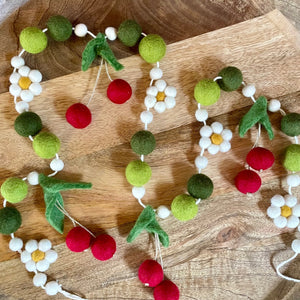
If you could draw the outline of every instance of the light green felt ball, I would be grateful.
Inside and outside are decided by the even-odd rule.
[[[42,128],[42,123],[41,119],[36,113],[32,112],[22,112],[16,119],[14,125],[14,127],[16,131],[19,135],[27,137],[31,135],[32,136],[36,135]]]
[[[1,194],[8,202],[13,203],[17,203],[23,200],[27,195],[28,191],[28,187],[26,183],[26,182],[19,178],[12,177],[7,179],[6,179],[4,183],[1,186]]]
[[[220,97],[220,88],[218,84],[214,81],[209,79],[203,79],[197,83],[194,89],[194,97],[196,101],[202,105],[207,106],[211,105],[218,101]]]
[[[10,234],[16,232],[21,225],[22,221],[21,215],[17,209],[13,207],[5,207],[1,209],[0,210],[0,233],[3,234]]]
[[[300,135],[300,114],[296,113],[291,113],[284,116],[281,121],[281,129],[286,135],[294,137]]]
[[[225,91],[232,91],[237,90],[240,86],[243,80],[242,72],[237,68],[235,67],[230,66],[225,68],[224,68],[219,72],[218,76],[219,76],[223,77],[217,81],[221,89]]]
[[[36,27],[28,27],[24,29],[23,29],[21,33],[19,38],[21,46],[28,52],[34,54],[42,52],[47,46],[47,37],[45,33],[43,31]]]
[[[194,174],[189,180],[187,185],[187,189],[190,195],[194,197],[195,198],[206,199],[211,196],[211,195],[213,191],[213,183],[211,179],[207,176],[203,174]]]
[[[172,202],[171,207],[172,214],[179,220],[182,221],[187,221],[193,219],[197,214],[198,210],[198,206],[197,206],[194,198],[190,196],[185,194],[182,194],[175,197]]]
[[[72,25],[68,19],[63,16],[59,15],[55,15],[57,16],[51,16],[47,22],[48,32],[49,36],[56,41],[66,41],[72,34]]]
[[[118,37],[123,44],[129,47],[133,47],[138,41],[141,36],[142,30],[141,26],[135,21],[133,20],[125,20],[125,21],[121,23],[118,29],[118,34],[117,32]]]
[[[134,160],[136,161],[132,161],[127,165],[125,173],[127,181],[132,185],[135,186],[139,187],[144,185],[145,184],[150,180],[152,173],[150,166],[146,163],[139,160]]]
[[[291,145],[290,145],[286,148],[283,163],[284,167],[288,170],[293,172],[297,172],[300,171],[300,145],[298,144],[293,144]]]
[[[47,132],[42,132],[35,136],[35,137],[33,141],[33,148],[37,155],[41,157],[42,158],[48,159],[53,158],[60,148],[60,141],[54,134]]]
[[[142,130],[137,132],[132,136],[131,141],[131,147],[134,152],[141,155],[147,155],[152,152],[155,148],[156,143],[154,135],[149,131],[145,130]]]
[[[150,34],[148,35],[142,39],[139,45],[139,52],[141,56],[146,62],[151,63],[155,63],[159,61],[165,56],[166,50],[166,45],[164,41],[159,35],[155,34]]]

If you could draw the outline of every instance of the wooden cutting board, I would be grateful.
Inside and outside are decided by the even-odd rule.
[[[144,233],[132,244],[127,244],[125,239],[142,209],[131,195],[131,186],[125,181],[124,172],[127,164],[137,157],[130,149],[129,141],[133,133],[142,128],[139,116],[144,107],[145,90],[149,83],[150,66],[137,55],[120,60],[125,69],[117,73],[110,70],[112,79],[123,78],[131,84],[133,91],[133,98],[124,105],[114,105],[106,97],[106,88],[109,81],[103,73],[92,104],[93,123],[85,130],[76,130],[66,123],[64,116],[66,109],[72,104],[80,101],[86,103],[94,83],[97,72],[96,68],[43,82],[43,93],[32,102],[31,109],[40,115],[46,128],[61,138],[62,146],[59,153],[65,164],[65,168],[56,178],[93,182],[93,190],[66,192],[64,196],[66,209],[76,219],[96,233],[106,230],[116,238],[118,251],[112,260],[105,262],[96,261],[90,253],[71,254],[64,244],[65,235],[72,226],[66,219],[65,234],[61,236],[49,226],[44,216],[45,207],[40,187],[31,187],[28,197],[16,206],[22,214],[23,222],[16,235],[26,240],[46,237],[53,241],[59,254],[59,260],[49,269],[48,275],[59,280],[65,289],[79,293],[90,299],[152,299],[151,289],[143,288],[137,278],[138,265],[147,257],[154,257],[153,241]],[[239,121],[252,104],[240,92],[222,93],[218,103],[208,108],[210,118],[209,123],[218,120],[233,131],[232,150],[226,154],[208,155],[209,167],[204,172],[214,181],[215,189],[211,198],[200,203],[198,216],[192,221],[181,223],[172,217],[159,223],[170,235],[171,246],[163,251],[165,274],[179,286],[182,299],[296,299],[300,297],[299,288],[293,283],[284,281],[277,277],[271,265],[291,256],[290,243],[296,237],[292,230],[278,230],[266,216],[269,200],[275,191],[282,191],[279,178],[287,174],[278,160],[283,150],[291,141],[279,131],[280,114],[272,114],[270,118],[275,132],[275,138],[270,143],[264,131],[261,145],[269,148],[275,154],[276,162],[272,169],[261,174],[263,185],[259,192],[249,198],[236,191],[233,182],[238,171],[243,169],[244,160],[256,137],[256,130],[251,130],[243,140],[237,134]],[[246,82],[255,84],[258,95],[279,99],[286,111],[299,112],[300,82],[300,35],[280,12],[276,10],[264,16],[219,30],[169,45],[166,56],[161,62],[165,81],[178,89],[176,108],[161,114],[154,113],[154,122],[148,127],[156,136],[157,148],[146,158],[153,171],[152,179],[146,186],[145,202],[155,207],[161,204],[170,205],[175,196],[185,192],[187,180],[195,173],[194,158],[199,154],[199,124],[195,120],[196,103],[193,98],[193,88],[200,79],[215,77],[223,66],[233,65],[241,69]],[[49,162],[39,158],[34,154],[30,141],[17,135],[12,126],[17,115],[14,110],[12,95],[3,92],[0,96],[0,126],[1,183],[9,176],[25,177],[30,171],[49,172]],[[8,250],[8,237],[0,236],[0,299],[47,299],[46,293],[32,286],[32,275],[27,272],[17,256]],[[288,269],[289,273],[300,277],[299,262],[295,261]]]

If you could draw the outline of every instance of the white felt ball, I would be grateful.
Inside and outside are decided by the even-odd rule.
[[[276,99],[273,99],[269,101],[268,106],[268,110],[271,112],[276,112],[280,110],[281,106],[281,105],[280,101]]]
[[[29,110],[29,104],[27,102],[23,101],[20,101],[16,103],[15,108],[17,112],[21,114],[21,113]]]
[[[288,216],[287,223],[287,227],[290,228],[296,228],[299,224],[299,218],[293,215],[292,214],[289,218]]]
[[[153,80],[157,80],[161,78],[162,78],[163,74],[163,72],[160,68],[156,67],[154,68],[152,68],[150,72],[150,78]]]
[[[293,216],[294,215],[298,217],[300,217],[300,205],[299,204],[295,205],[292,209]]]
[[[44,260],[41,260],[36,263],[36,267],[38,271],[43,272],[47,271],[49,269],[50,265],[50,264],[46,259],[42,259]]]
[[[273,205],[278,207],[282,207],[285,203],[285,200],[282,195],[276,194],[278,195],[274,195],[271,199],[272,206]]]
[[[39,183],[39,173],[35,171],[30,172],[27,176],[27,180],[30,185],[38,185]]]
[[[220,151],[223,153],[228,152],[231,148],[231,144],[229,142],[225,141],[224,141],[220,144],[219,148],[220,146]]]
[[[18,71],[21,76],[24,77],[28,77],[29,73],[30,73],[30,69],[29,67],[24,65],[25,66],[20,67]]]
[[[21,99],[26,102],[30,102],[32,101],[34,96],[32,92],[29,90],[22,90],[20,94]]]
[[[105,34],[109,40],[113,41],[116,40],[117,36],[117,29],[113,27],[107,27],[105,30]]]
[[[22,90],[20,86],[17,84],[11,84],[9,88],[9,91],[12,96],[17,97],[19,96]]]
[[[47,283],[45,287],[45,290],[47,294],[48,295],[53,296],[51,295],[56,295],[60,289],[60,288],[59,284],[55,281],[51,281]]]
[[[254,85],[253,84],[249,84],[249,85],[244,86],[242,90],[242,94],[246,97],[250,97],[249,98],[253,96],[254,96],[254,95],[256,91],[256,89]]]
[[[267,210],[267,214],[269,217],[273,219],[278,217],[278,215],[279,217],[281,213],[281,209],[278,207],[271,205]]]
[[[19,73],[15,72],[13,72],[10,76],[10,77],[9,79],[10,83],[14,84],[18,84],[19,80],[21,77],[21,75]]]
[[[157,88],[159,92],[163,92],[165,89],[167,85],[165,81],[163,80],[157,80],[155,83],[155,85]]]
[[[292,187],[296,187],[300,185],[300,176],[297,174],[290,174],[292,175],[288,175],[287,178],[287,184]]]
[[[144,103],[147,108],[153,108],[155,104],[157,101],[155,97],[156,96],[148,95],[147,95],[144,100]]]
[[[37,83],[41,82],[42,78],[42,75],[40,71],[36,70],[31,70],[28,76],[29,78],[32,82]]]
[[[283,198],[285,198],[285,204],[290,207],[294,207],[297,203],[297,198],[295,196],[289,195],[287,195]]]
[[[45,254],[45,258],[49,263],[53,263],[57,260],[58,256],[57,252],[53,250],[48,250]]]
[[[206,157],[202,156],[197,156],[195,160],[195,164],[198,169],[203,169],[207,167],[208,163],[208,159]]]
[[[274,223],[276,227],[277,226],[279,228],[284,228],[287,224],[287,219],[284,217],[280,215],[281,216],[279,216],[274,219]]]
[[[168,86],[166,87],[164,92],[166,96],[175,97],[176,97],[177,93],[177,91],[175,87],[171,86]]]
[[[23,66],[24,66],[25,62],[23,58],[18,56],[14,56],[11,60],[11,63],[12,67],[17,68],[17,69]]]
[[[223,125],[219,122],[215,122],[211,124],[211,127],[214,133],[219,134],[221,134],[223,130]]]
[[[214,155],[218,153],[220,149],[219,145],[215,145],[213,144],[211,145],[210,145],[207,149],[210,154]]]
[[[171,109],[175,107],[176,105],[176,101],[174,97],[167,96],[164,100],[167,109]]]
[[[202,122],[206,121],[208,118],[208,114],[207,110],[203,109],[197,109],[195,113],[195,118],[196,116],[197,121]]]
[[[233,135],[231,130],[227,129],[225,129],[223,130],[221,135],[224,140],[226,141],[230,141],[231,140]]]
[[[25,267],[28,272],[35,272],[36,270],[36,265],[34,261],[33,260],[29,260],[31,261],[26,262]]]
[[[43,252],[46,252],[51,249],[52,245],[51,241],[47,239],[44,239],[40,240],[38,245],[38,249]]]
[[[12,238],[9,243],[9,249],[13,251],[18,251],[22,249],[23,245],[23,243],[22,239],[18,238]]]
[[[36,274],[35,274],[33,278],[33,282],[34,286],[38,287],[43,286],[44,286],[47,280],[47,275],[43,273],[38,273]]]
[[[26,251],[29,251],[27,252],[31,253],[38,249],[38,242],[35,240],[30,240],[26,243],[25,247]]]
[[[26,251],[22,251],[21,256],[21,262],[26,263],[31,260],[31,253],[29,253],[29,252],[25,250]]]
[[[136,199],[140,199],[144,197],[145,193],[145,188],[143,187],[135,187],[135,185],[132,189],[132,193],[133,195]]]
[[[155,86],[151,86],[147,88],[146,93],[148,95],[156,97],[158,92],[157,87]]]
[[[78,23],[75,27],[74,31],[75,35],[79,37],[83,37],[87,34],[88,30],[87,26],[85,24],[81,23],[79,25]]]
[[[200,135],[203,137],[210,137],[212,133],[213,132],[211,127],[207,125],[203,126],[200,130]]]
[[[199,142],[199,146],[204,149],[206,149],[211,145],[211,141],[210,138],[206,137],[202,137]]]
[[[29,87],[29,89],[32,93],[33,95],[37,95],[36,96],[41,94],[42,92],[42,86],[38,83],[32,83]]]
[[[55,159],[52,160],[50,164],[50,168],[54,171],[60,172],[59,171],[63,170],[64,166],[64,162],[60,159],[55,158]]]
[[[162,101],[160,101],[158,102],[154,105],[155,112],[156,111],[159,113],[163,113],[166,109],[166,104]]]
[[[293,240],[291,247],[294,252],[296,253],[300,253],[300,240],[298,239],[294,239],[296,240]]]
[[[165,219],[169,217],[170,213],[170,212],[169,208],[163,205],[162,205],[158,207],[157,210],[157,214],[161,219]]]
[[[152,122],[153,120],[153,114],[149,111],[143,111],[140,116],[141,121],[145,124],[148,124]]]

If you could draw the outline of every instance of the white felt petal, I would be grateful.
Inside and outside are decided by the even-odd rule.
[[[38,249],[38,242],[35,240],[30,240],[26,243],[25,248],[29,253],[33,253],[34,251]]]
[[[228,141],[230,141],[231,140],[233,135],[231,130],[227,129],[224,129],[221,134],[221,135],[223,139],[223,140]]]
[[[284,228],[287,224],[287,220],[286,218],[282,216],[278,216],[278,217],[274,219],[274,224],[279,228]]]
[[[291,195],[287,195],[283,198],[285,198],[285,205],[286,205],[290,207],[294,207],[297,203],[297,198]]]
[[[42,260],[36,263],[36,267],[38,271],[43,272],[44,272],[48,270],[50,266],[50,263],[45,259],[43,260]]]
[[[165,89],[167,85],[165,81],[161,79],[159,81],[158,79],[155,83],[155,87],[156,86],[158,91],[161,92],[163,92]]]
[[[45,258],[49,263],[53,263],[57,260],[58,256],[57,252],[53,250],[50,250],[45,253]]]
[[[292,212],[294,216],[300,217],[300,204],[295,205],[292,209]]]
[[[276,194],[278,195],[274,195],[271,199],[272,206],[273,205],[278,207],[282,207],[285,203],[285,200],[282,195]]]
[[[25,250],[25,252],[24,250],[21,254],[21,261],[24,263],[26,263],[31,260],[31,253],[29,253],[29,252]]]
[[[210,137],[213,131],[211,127],[207,125],[203,126],[200,130],[200,135],[203,137]]]
[[[209,146],[208,149],[207,149],[210,154],[214,155],[218,153],[220,149],[220,146],[219,145],[215,145],[213,144]]]
[[[293,216],[288,217],[287,222],[287,227],[290,228],[296,228],[299,224],[299,218],[297,216],[291,215]]]
[[[146,93],[147,95],[156,97],[156,96],[158,92],[158,90],[156,86],[151,86],[147,88]]]
[[[219,122],[215,122],[211,124],[211,127],[214,133],[219,134],[221,134],[223,130],[223,125]]]
[[[231,149],[231,145],[230,142],[226,141],[223,141],[220,145],[220,151],[224,153],[229,151]]]
[[[211,145],[211,141],[210,138],[206,137],[202,137],[199,142],[199,146],[204,149],[206,149]]]
[[[279,217],[281,213],[281,209],[278,207],[271,205],[267,210],[267,214],[269,217],[273,219],[278,217],[278,215]]]
[[[27,270],[27,271],[31,272],[35,272],[36,270],[36,265],[34,261],[32,260],[28,261],[25,265],[25,266]]]
[[[38,249],[43,252],[46,252],[51,249],[52,245],[50,240],[46,239],[42,239],[42,241],[41,239],[38,245]]]

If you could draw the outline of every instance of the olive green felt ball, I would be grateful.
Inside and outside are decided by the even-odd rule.
[[[36,27],[28,27],[24,29],[21,31],[19,38],[21,46],[28,52],[34,54],[42,52],[47,46],[47,37],[46,35],[43,31]]]
[[[137,132],[132,136],[131,141],[131,147],[134,152],[141,155],[146,155],[150,153],[155,149],[156,143],[154,135],[149,131],[143,130]]]
[[[139,45],[139,52],[141,56],[146,62],[151,63],[155,63],[159,61],[165,56],[166,50],[166,45],[164,41],[159,35],[154,34],[150,34],[148,35],[142,39]]]
[[[208,106],[213,104],[219,100],[220,96],[220,88],[218,84],[214,81],[209,79],[204,79],[200,81],[199,81],[195,87],[194,90],[194,97],[196,101],[202,105]]]
[[[32,136],[36,135],[42,128],[42,123],[41,119],[36,113],[30,112],[22,112],[16,119],[14,125],[14,127],[16,131],[19,135],[27,137],[31,135]]]
[[[286,148],[283,163],[284,167],[288,170],[293,172],[297,172],[300,171],[300,145],[298,144],[293,144],[291,145],[290,145]]]
[[[132,20],[125,20],[125,21],[121,23],[118,29],[117,35],[121,42],[125,45],[129,47],[131,47],[135,45],[138,41],[140,37],[142,32],[142,28],[141,27],[136,21]]]
[[[42,132],[35,136],[35,137],[33,141],[33,148],[37,155],[41,157],[42,158],[48,159],[53,158],[60,148],[60,141],[54,134],[47,132]]]
[[[296,113],[291,113],[284,116],[281,121],[281,129],[286,135],[294,137],[300,135],[300,114]]]
[[[27,195],[28,191],[28,187],[26,183],[26,182],[19,178],[12,177],[7,179],[6,179],[4,183],[1,186],[1,194],[8,202],[13,203],[17,203],[23,200]]]
[[[189,180],[187,185],[187,189],[190,195],[194,197],[195,198],[205,199],[211,196],[211,195],[213,191],[213,183],[211,179],[207,176],[203,174],[194,174]]]
[[[3,234],[10,234],[16,232],[21,225],[22,221],[21,215],[17,209],[13,207],[5,207],[1,209],[0,210],[0,233]]]
[[[127,180],[131,185],[139,187],[144,185],[145,184],[150,180],[152,173],[150,166],[146,163],[139,160],[134,160],[136,161],[132,161],[127,165],[126,169],[125,174]]]
[[[72,25],[68,19],[63,16],[57,15],[49,18],[47,22],[48,32],[51,38],[55,40],[56,41],[66,41],[72,34]]]
[[[194,198],[188,195],[184,194],[175,197],[172,202],[171,207],[172,214],[179,220],[181,221],[185,221],[193,219],[197,214],[198,210],[198,206],[197,206]]]
[[[243,80],[242,72],[237,68],[231,66],[224,68],[219,72],[218,76],[220,76],[223,78],[217,81],[221,89],[225,91],[232,91],[237,90],[240,86]]]

